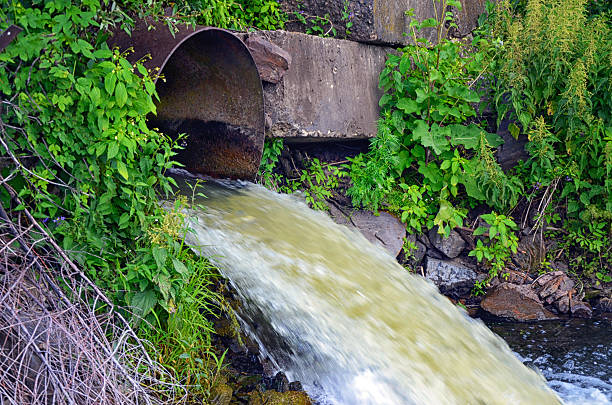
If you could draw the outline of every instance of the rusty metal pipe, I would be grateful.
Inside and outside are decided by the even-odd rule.
[[[222,29],[201,26],[191,27],[181,26],[174,37],[163,23],[138,21],[130,37],[124,31],[116,31],[108,42],[110,46],[118,46],[122,51],[131,47],[135,51],[127,56],[131,63],[149,54],[152,58],[144,63],[147,68],[159,67],[161,76],[155,84],[160,99],[157,105],[157,114],[148,117],[149,126],[155,128],[175,138],[182,132],[188,135],[177,159],[188,171],[222,177],[253,179],[258,171],[264,140],[264,105],[262,84],[256,65],[249,51],[242,41],[230,32]]]

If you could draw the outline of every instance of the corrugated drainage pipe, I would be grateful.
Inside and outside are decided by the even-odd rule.
[[[262,85],[256,65],[249,51],[242,41],[230,32],[216,28],[198,26],[194,28],[182,26],[173,37],[165,24],[139,21],[130,35],[118,30],[108,41],[110,46],[117,46],[122,50],[132,47],[134,51],[126,57],[132,62],[150,54],[152,59],[145,63],[146,68],[159,67],[161,76],[155,84],[160,100],[157,106],[157,115],[148,117],[149,126],[174,137],[181,133],[188,135],[183,149],[176,158],[191,172],[231,178],[253,179],[258,171],[264,140],[264,105]]]

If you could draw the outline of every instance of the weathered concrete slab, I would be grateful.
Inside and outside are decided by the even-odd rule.
[[[288,70],[277,84],[264,83],[264,92],[267,126],[266,135],[272,137],[317,140],[350,138],[354,139],[374,137],[376,133],[376,123],[379,117],[378,102],[382,94],[378,87],[378,77],[384,66],[387,53],[395,51],[393,49],[331,38],[322,38],[305,34],[280,31],[268,31],[248,35],[253,36],[261,35],[290,54],[292,60]]]
[[[422,20],[440,15],[441,10],[435,10],[433,1],[417,0],[348,0],[347,10],[350,15],[349,19],[345,19],[345,2],[340,0],[280,0],[282,9],[288,13],[290,21],[287,25],[287,30],[303,32],[308,28],[296,18],[294,12],[301,12],[303,16],[317,16],[322,17],[327,14],[336,31],[338,37],[363,42],[391,45],[407,45],[411,39],[403,33],[409,33],[410,20],[404,13],[411,8],[415,10],[415,16],[418,20]],[[462,11],[454,10],[455,20],[458,26],[455,35],[462,36],[468,34],[476,27],[478,17],[484,10],[486,0],[462,0],[463,7]],[[346,25],[349,20],[353,23],[347,35]],[[431,41],[435,38],[431,29],[428,36]],[[320,23],[326,29],[330,26],[320,19]],[[436,1],[436,7],[441,8]]]

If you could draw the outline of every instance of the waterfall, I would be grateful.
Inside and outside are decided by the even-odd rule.
[[[438,292],[434,285],[403,268],[383,249],[373,245],[356,231],[334,223],[324,212],[312,211],[298,196],[280,195],[255,184],[240,182],[207,182],[203,191],[207,197],[194,201],[206,207],[188,210],[192,231],[187,240],[213,261],[231,282],[242,299],[241,316],[250,331],[277,365],[292,380],[299,380],[310,395],[322,404],[437,404],[560,404],[560,400],[547,386],[543,377],[525,366],[515,357],[505,342],[490,331],[481,321],[472,319]]]

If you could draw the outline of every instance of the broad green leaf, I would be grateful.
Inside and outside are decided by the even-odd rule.
[[[419,106],[416,101],[408,98],[403,98],[399,100],[396,107],[402,110],[407,114],[411,114],[416,113],[420,114],[421,110]]]
[[[474,149],[478,146],[479,142],[480,136],[482,129],[474,124],[467,125],[456,124],[449,125],[451,132],[451,143],[453,146],[462,145],[467,149]]]
[[[431,147],[436,154],[439,155],[443,152],[450,149],[449,143],[447,137],[449,137],[451,133],[449,127],[441,127],[434,123],[429,130],[421,135],[421,144],[425,147]]]
[[[105,76],[104,80],[104,84],[106,92],[110,95],[113,95],[115,90],[116,81],[116,77],[114,73],[110,72]]]
[[[125,104],[127,100],[127,93],[126,88],[123,82],[119,82],[116,86],[115,91],[115,99],[119,107],[123,107]]]
[[[160,271],[165,267],[167,256],[167,249],[155,246],[152,249],[152,253],[158,268]]]
[[[183,276],[187,276],[189,275],[189,271],[185,265],[180,261],[175,258],[172,258],[173,265],[176,272]]]
[[[138,316],[143,317],[147,315],[155,306],[158,302],[157,295],[154,290],[145,290],[147,291],[137,293],[132,297],[131,304],[133,308]]]
[[[124,180],[129,180],[129,176],[128,171],[125,164],[121,161],[117,161],[117,169],[120,175],[126,179]]]
[[[119,149],[119,144],[116,142],[112,142],[108,144],[107,155],[107,159],[110,160],[117,156]]]

